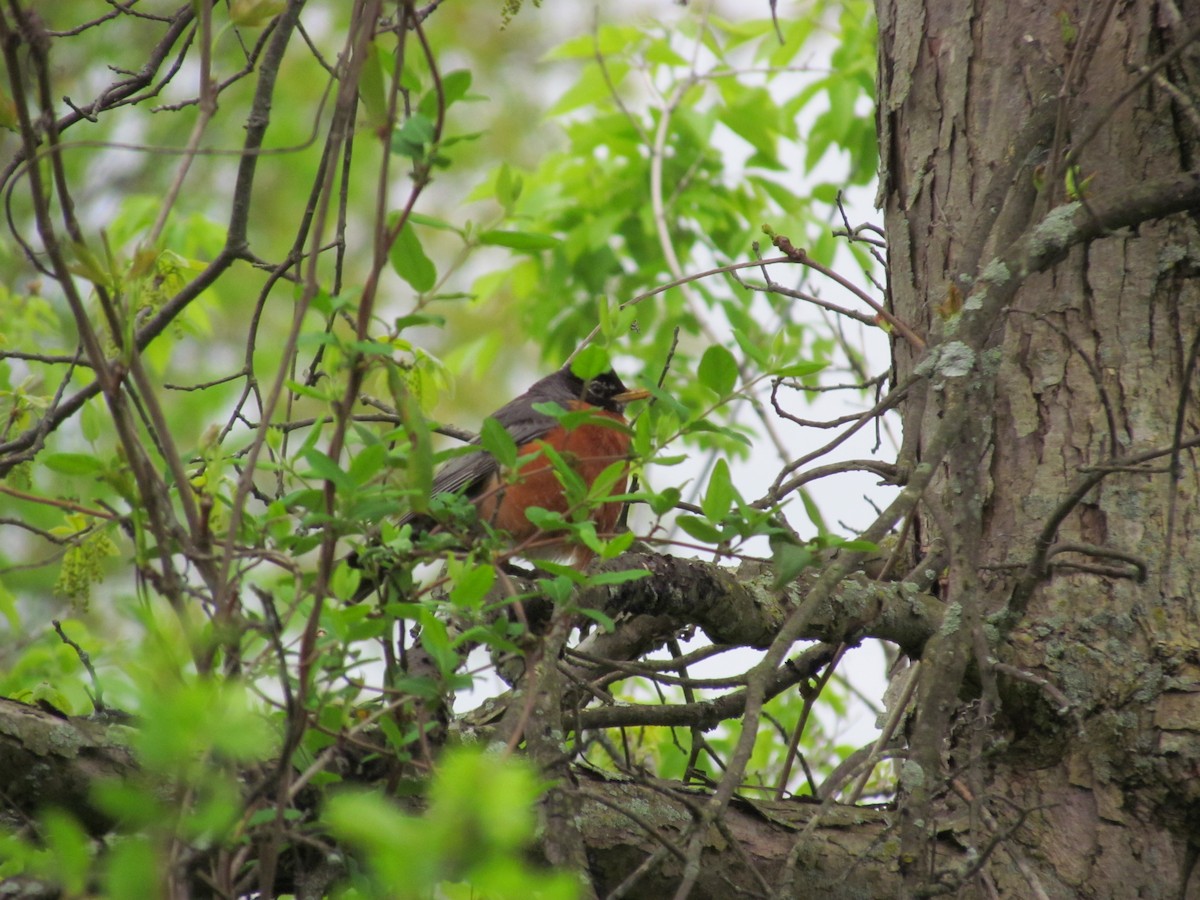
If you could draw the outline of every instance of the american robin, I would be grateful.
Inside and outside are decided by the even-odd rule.
[[[545,446],[557,452],[589,487],[610,464],[628,458],[631,439],[623,412],[627,403],[650,396],[648,390],[628,389],[611,369],[586,381],[565,367],[533,384],[528,390],[489,416],[505,428],[519,449],[517,476],[509,478],[492,455],[483,449],[454,459],[441,468],[433,480],[432,494],[460,493],[475,502],[481,520],[508,534],[523,553],[538,557],[560,558],[574,565],[584,565],[593,555],[584,548],[544,536],[525,514],[529,507],[539,507],[566,515],[569,511],[569,501]],[[612,533],[619,518],[621,502],[602,503],[590,513],[598,534]],[[596,414],[567,429],[559,420],[533,407],[542,403],[554,403],[569,411],[591,410]],[[612,493],[623,493],[628,479],[624,472],[613,486]],[[417,519],[411,515],[401,522]]]

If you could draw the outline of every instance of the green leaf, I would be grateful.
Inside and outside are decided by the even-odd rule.
[[[762,345],[762,339],[756,340],[748,335],[742,328],[734,327],[732,332],[736,342],[747,358],[751,360],[761,368],[768,369],[770,364],[769,356]]]
[[[608,79],[597,65],[589,65],[576,83],[563,94],[547,114],[551,118],[560,117],[567,113],[585,106],[595,105],[606,100],[611,100],[613,90],[619,88],[630,70],[629,64],[621,61],[609,60],[607,64]]]
[[[589,576],[586,582],[590,585],[613,585],[627,583],[649,577],[652,573],[645,569],[633,569],[624,571],[604,572]]]
[[[444,231],[450,231],[462,235],[464,230],[442,219],[414,211],[409,212],[409,222]]]
[[[587,33],[563,42],[545,55],[545,60],[592,59],[598,54],[607,57],[626,51],[632,45],[636,45],[645,35],[645,31],[633,26],[604,25],[595,33]]]
[[[393,320],[393,326],[397,332],[401,331],[407,328],[414,327],[428,326],[435,327],[444,327],[446,319],[442,316],[433,314],[415,313],[398,317]]]
[[[93,456],[88,454],[74,453],[51,453],[39,457],[40,461],[49,469],[68,475],[93,475],[104,470],[104,464]]]
[[[697,419],[688,423],[685,430],[686,434],[701,433],[717,434],[729,439],[745,444],[748,448],[753,445],[746,435],[730,427],[715,425],[711,422],[701,419]],[[657,465],[673,464],[657,457],[652,461]]]
[[[809,492],[807,490],[801,489],[799,493],[802,503],[811,522],[817,528],[819,536],[823,536],[828,533],[828,529],[819,508]]]
[[[579,471],[549,443],[541,444],[540,451],[552,464],[556,476],[562,484],[569,503],[573,506],[579,503],[587,496],[587,485]],[[583,415],[595,415],[589,411]]]
[[[678,53],[665,41],[655,41],[646,48],[643,55],[648,62],[667,67],[685,67],[689,64],[686,58]]]
[[[399,376],[397,368],[390,367],[388,371],[389,385],[396,407],[400,413],[409,442],[406,460],[407,465],[408,485],[411,489],[410,500],[412,511],[419,513],[427,512],[434,475],[434,456],[429,426],[421,412],[420,401],[410,386],[411,382],[405,383]],[[414,373],[409,369],[410,378]]]
[[[778,589],[790,583],[805,569],[812,565],[814,560],[814,554],[811,548],[805,545],[799,545],[788,539],[778,539],[771,542],[773,562],[775,569],[775,576],[773,587]]]
[[[427,145],[433,140],[434,130],[434,123],[432,119],[420,113],[415,113],[400,128],[396,129],[392,136],[391,148],[393,153],[411,158],[419,161],[425,157]]]
[[[560,579],[566,582],[569,589],[572,584],[583,584],[589,580],[588,576],[571,566],[540,559],[535,562],[538,568],[556,576],[556,580]]]
[[[367,53],[359,83],[359,93],[366,119],[371,128],[378,130],[387,123],[387,106],[384,69],[381,59],[381,53],[377,42],[373,41],[368,44]]]
[[[397,236],[389,251],[389,258],[396,273],[419,292],[429,291],[436,283],[437,277],[436,268],[425,252],[415,230],[410,223],[406,223]]]
[[[562,530],[571,526],[561,513],[534,506],[526,507],[526,516],[530,523],[539,529],[545,531]]]
[[[457,607],[475,607],[482,601],[494,585],[496,578],[496,568],[491,565],[478,565],[454,576],[454,583],[449,595],[450,602]]]
[[[596,622],[602,628],[605,633],[612,633],[615,629],[615,623],[613,619],[600,610],[587,608],[580,608],[578,612]]]
[[[287,378],[286,383],[289,391],[296,395],[324,402],[330,399],[326,392],[314,387]]]
[[[466,96],[472,83],[472,75],[470,71],[463,69],[446,73],[442,78],[442,89],[444,105],[446,109]],[[420,113],[432,119],[437,116],[437,95],[435,89],[430,89],[422,99],[418,109]]]
[[[120,841],[114,841],[110,849],[106,850],[106,895],[110,897],[158,897],[162,891],[161,874],[167,860],[158,858],[149,838],[139,835],[125,835]]]
[[[516,467],[518,455],[518,448],[509,432],[495,418],[489,417],[483,421],[480,436],[480,444],[489,452],[503,469],[512,469]]]
[[[685,532],[692,537],[704,543],[716,544],[722,542],[722,532],[704,519],[695,516],[681,515],[676,520],[676,524]]]
[[[560,575],[552,579],[538,579],[538,588],[541,593],[556,604],[566,606],[570,601],[574,589],[573,585],[578,582],[572,575]],[[538,561],[539,567],[541,567],[541,561]]]
[[[581,351],[571,363],[571,371],[580,378],[586,381],[612,369],[611,360],[608,351],[604,348],[595,344],[590,344]]]
[[[481,232],[477,236],[479,242],[484,245],[501,246],[516,250],[528,252],[537,252],[557,248],[563,242],[554,236],[529,232],[493,229]]]
[[[360,485],[364,484],[381,469],[387,457],[387,448],[381,443],[373,443],[360,450],[351,461],[348,471],[349,478],[355,483]]]
[[[706,517],[713,522],[720,522],[728,513],[731,508],[735,494],[735,490],[732,484],[728,465],[725,459],[719,458],[716,463],[711,474],[706,492],[701,502],[701,506]]]
[[[85,889],[91,864],[91,843],[86,833],[73,816],[59,810],[51,809],[44,813],[39,824],[41,835],[54,861],[54,879],[67,895],[82,895]]]
[[[307,448],[301,454],[311,467],[311,473],[322,479],[332,482],[340,490],[351,490],[355,488],[355,484],[343,470],[326,454],[314,448]]]
[[[614,488],[621,479],[627,475],[628,463],[622,459],[612,463],[599,473],[592,482],[587,494],[590,500],[603,500],[609,498]]]
[[[632,532],[622,532],[607,542],[601,552],[602,559],[611,559],[616,557],[628,550],[636,538],[636,535]]]
[[[100,398],[96,398],[85,403],[81,410],[81,416],[80,421],[82,434],[89,443],[94,443],[106,430],[110,421],[102,408]]]
[[[525,181],[522,176],[513,172],[507,163],[503,163],[497,172],[494,183],[495,197],[507,214],[511,215],[518,199],[521,195]]]
[[[700,383],[721,397],[726,397],[731,393],[738,377],[737,363],[732,353],[722,346],[712,345],[704,352],[697,369],[697,377]]]
[[[782,377],[790,377],[803,378],[817,373],[823,370],[827,367],[827,362],[809,361],[785,366],[774,369],[772,374]]]
[[[821,183],[813,187],[811,191],[812,197],[820,202],[832,205],[835,203],[840,190],[839,186],[829,183]]]
[[[777,138],[776,125],[779,111],[765,88],[751,89],[742,89],[734,103],[723,106],[719,115],[720,121],[749,143],[767,160],[775,160]]]
[[[263,26],[286,8],[286,0],[233,0],[230,9],[230,17],[233,23],[241,27],[254,28]]]
[[[681,493],[679,489],[675,487],[668,487],[650,496],[649,501],[649,505],[656,516],[661,516],[674,509],[681,499]]]
[[[332,595],[342,600],[349,601],[353,599],[362,581],[362,571],[342,560],[335,568],[330,583],[330,590]]]

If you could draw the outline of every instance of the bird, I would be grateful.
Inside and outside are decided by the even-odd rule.
[[[489,416],[508,432],[518,450],[516,473],[505,472],[488,450],[480,449],[448,461],[433,477],[431,495],[458,493],[475,503],[480,520],[507,534],[523,556],[558,560],[577,567],[585,566],[594,554],[585,547],[546,535],[527,517],[526,510],[534,506],[565,515],[571,511],[567,493],[558,477],[546,446],[559,454],[589,487],[610,464],[629,458],[631,438],[624,413],[627,404],[651,396],[646,389],[628,389],[612,369],[585,380],[566,366],[543,378]],[[596,505],[589,513],[598,534],[611,534],[615,528],[623,505],[617,500]],[[571,412],[589,410],[595,414],[569,427],[534,405],[551,402]],[[398,523],[413,522],[416,530],[425,530],[429,523],[421,516],[410,513]],[[612,494],[624,493],[629,476],[623,472],[612,487]]]

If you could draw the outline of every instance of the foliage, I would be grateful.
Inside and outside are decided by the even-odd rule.
[[[614,364],[654,392],[631,426],[640,517],[631,533],[599,535],[583,513],[612,498],[626,467],[618,462],[590,489],[564,459],[551,459],[573,503],[566,517],[544,513],[538,524],[613,560],[638,538],[735,557],[770,545],[784,583],[840,542],[801,487],[782,487],[798,456],[776,433],[779,479],[759,497],[740,483],[774,421],[777,394],[805,402],[826,372],[869,381],[858,348],[799,313],[814,271],[786,254],[760,266],[762,232],[788,234],[819,267],[848,263],[863,281],[876,264],[867,244],[834,242],[838,188],[873,178],[874,26],[865,0],[795,7],[775,21],[678,10],[659,23],[606,23],[563,40],[534,65],[532,41],[544,14],[527,7],[501,33],[497,7],[438,8],[423,22],[410,4],[291,2],[165,7],[13,4],[0,13],[10,116],[2,169],[11,223],[0,296],[0,471],[5,505],[0,607],[12,637],[0,651],[0,693],[82,715],[116,706],[139,717],[132,743],[146,783],[103,785],[97,802],[121,823],[122,839],[102,852],[65,812],[48,810],[35,830],[3,838],[4,872],[50,879],[75,896],[98,878],[110,896],[145,896],[193,877],[182,860],[212,855],[205,877],[232,893],[250,890],[296,830],[310,841],[341,839],[358,852],[342,883],[345,896],[426,896],[437,884],[470,883],[478,896],[573,896],[573,880],[522,863],[542,785],[519,762],[459,751],[434,760],[452,695],[473,686],[479,656],[538,658],[521,607],[550,596],[560,618],[582,614],[611,629],[611,616],[579,605],[580,589],[643,578],[642,569],[587,574],[542,562],[531,595],[514,592],[505,567],[514,550],[460,499],[429,495],[435,467],[463,451],[437,442],[434,409],[468,422],[514,386],[501,373],[534,357],[547,370],[581,349],[575,369],[595,374]],[[351,747],[428,805],[401,810],[378,791],[334,790],[326,806],[307,792],[354,780],[338,762]],[[511,40],[526,74],[552,70],[565,86],[555,97],[487,75],[503,64],[472,45],[462,17],[493,40]],[[665,777],[681,775],[698,753],[728,754],[740,734],[733,724],[707,740],[647,733]],[[777,744],[755,759],[757,782],[776,784],[785,766]],[[480,442],[501,461],[516,457],[506,432],[485,422]],[[808,700],[778,699],[782,730],[808,717]],[[836,173],[803,192],[794,177],[832,160]],[[835,40],[830,71],[802,71],[802,62]],[[707,460],[690,486],[672,469],[689,454]],[[455,382],[479,387],[455,413],[449,405]],[[433,516],[441,530],[415,531],[406,513]],[[46,626],[54,609],[74,649]],[[811,724],[803,747],[827,745]]]

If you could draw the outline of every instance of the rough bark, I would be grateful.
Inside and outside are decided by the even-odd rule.
[[[1185,897],[1200,891],[1192,872],[1197,838],[1197,764],[1200,760],[1200,670],[1196,667],[1200,481],[1195,450],[1184,446],[1200,429],[1195,347],[1200,331],[1200,242],[1194,204],[1183,186],[1198,177],[1196,5],[1192,3],[1066,4],[882,0],[880,124],[887,170],[883,186],[895,313],[935,343],[962,339],[971,350],[964,378],[931,379],[904,411],[909,466],[921,460],[925,441],[954,414],[967,425],[924,499],[921,538],[951,538],[945,600],[962,614],[939,667],[926,667],[913,734],[912,817],[944,800],[973,820],[962,841],[982,852],[999,832],[1003,847],[961,892],[996,888],[1000,896]],[[1050,268],[997,267],[1035,222],[1058,226],[1074,215],[1131,207],[1145,185],[1176,181],[1187,213],[1140,222],[1136,210],[1120,230],[1099,227]],[[988,655],[1030,681],[996,681],[995,669],[960,690],[964,661]],[[928,881],[938,864],[914,855],[909,862],[909,888]],[[895,358],[901,379],[921,361],[900,343]],[[906,851],[916,852],[927,823],[908,832]],[[986,288],[1003,281],[1008,296],[993,304]],[[1083,202],[1070,207],[1069,165]]]

